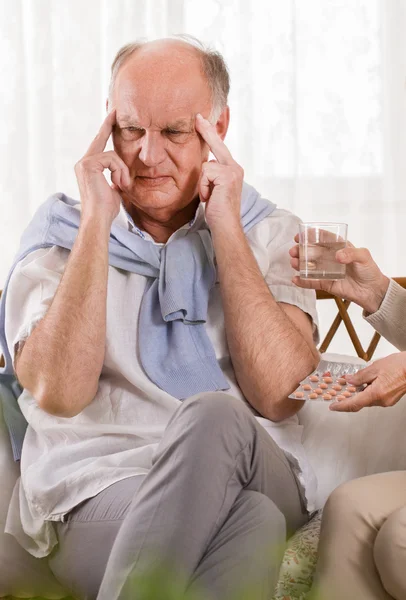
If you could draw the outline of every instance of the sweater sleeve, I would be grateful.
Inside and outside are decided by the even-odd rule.
[[[375,313],[369,314],[364,311],[363,314],[364,319],[373,326],[375,330],[379,333],[392,344],[401,351],[406,350],[406,290],[399,285],[394,280],[390,280],[389,287],[380,307]]]

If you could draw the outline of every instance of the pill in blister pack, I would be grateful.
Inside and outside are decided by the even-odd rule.
[[[322,360],[319,364],[316,370],[303,380],[297,389],[289,395],[289,398],[303,400],[328,402],[345,400],[353,396],[364,389],[364,386],[353,386],[346,380],[344,376],[349,374],[353,374],[365,366],[363,365],[332,361]]]

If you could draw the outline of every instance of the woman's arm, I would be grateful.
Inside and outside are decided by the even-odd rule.
[[[372,327],[386,339],[397,348],[402,351],[406,351],[406,290],[399,285],[394,280],[390,280],[386,293],[380,305],[376,311],[371,313],[365,310],[363,316]]]
[[[399,350],[406,350],[406,291],[400,286],[383,274],[367,249],[363,248],[356,248],[349,244],[346,248],[337,252],[336,261],[347,265],[345,278],[337,281],[325,280],[306,280],[296,276],[293,281],[299,287],[324,290],[338,297],[347,299],[356,303],[364,309],[363,316],[374,328]],[[299,249],[297,245],[290,249],[291,264],[294,269],[299,270]]]

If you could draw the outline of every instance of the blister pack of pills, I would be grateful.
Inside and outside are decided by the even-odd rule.
[[[343,375],[355,373],[366,365],[354,364],[342,362],[336,362],[321,360],[316,370],[304,379],[296,390],[289,395],[289,398],[303,400],[329,402],[346,400],[363,390],[365,386],[354,386],[347,382]]]

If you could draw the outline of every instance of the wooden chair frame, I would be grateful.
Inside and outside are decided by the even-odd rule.
[[[333,321],[325,337],[318,348],[321,353],[326,352],[332,341],[341,323],[343,322],[356,352],[359,357],[367,361],[371,359],[381,338],[380,334],[375,332],[366,350],[364,350],[348,313],[348,309],[352,302],[335,296],[327,292],[321,291],[316,291],[317,300],[330,300],[335,302],[338,308],[338,312]],[[401,286],[406,289],[406,277],[392,278]],[[0,355],[0,367],[4,366],[4,357]],[[0,298],[2,291],[0,290]]]
[[[367,361],[371,360],[373,356],[381,337],[380,333],[375,332],[366,350],[364,350],[348,313],[348,309],[351,304],[351,302],[332,295],[326,292],[321,291],[317,291],[317,300],[334,300],[338,308],[338,312],[331,325],[324,339],[318,348],[321,353],[326,352],[342,321],[343,322],[356,352],[359,357]],[[392,279],[404,288],[406,288],[406,277]]]

